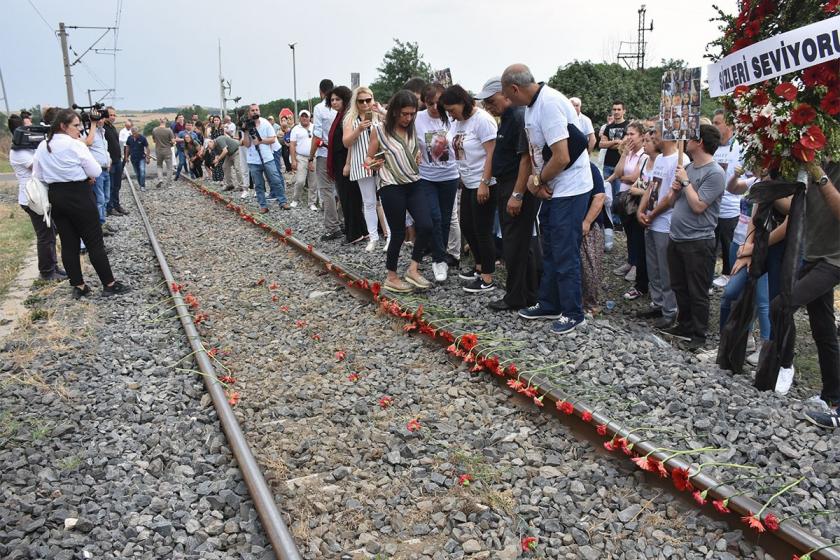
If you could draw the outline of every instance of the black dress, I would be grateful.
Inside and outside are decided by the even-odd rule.
[[[332,158],[334,177],[344,219],[346,241],[352,242],[368,234],[362,212],[362,199],[358,183],[342,173],[348,157],[348,150],[343,143],[343,113],[336,117],[339,121],[336,126],[333,134],[329,139],[329,149],[333,151]]]
[[[208,166],[212,168],[212,177],[213,181],[222,181],[224,177],[223,168],[222,162],[214,166],[212,164],[212,156],[211,154],[210,162]],[[224,133],[222,128],[211,128],[211,139],[217,138],[223,135]]]

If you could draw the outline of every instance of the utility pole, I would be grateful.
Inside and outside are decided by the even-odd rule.
[[[4,81],[2,73],[2,69],[0,69],[0,92],[1,90],[5,106],[5,112],[7,116],[10,115],[8,100],[6,92],[5,87]]]
[[[221,55],[221,43],[219,38],[218,40],[218,57],[219,73],[220,113],[221,118],[224,119],[226,114],[225,99],[225,86],[224,79],[222,74]]]
[[[68,102],[68,106],[72,107],[75,103],[73,91],[72,76],[70,69],[70,65],[67,41],[67,35],[64,22],[60,22],[58,32],[62,50],[65,80]]]
[[[292,52],[293,68],[293,93],[295,112],[294,117],[296,121],[298,118],[298,104],[296,88],[296,60],[295,53],[296,55],[295,47],[297,42],[289,44],[289,46]]]

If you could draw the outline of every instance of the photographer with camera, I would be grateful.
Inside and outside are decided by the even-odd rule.
[[[129,212],[121,206],[119,197],[124,169],[123,166],[122,151],[118,132],[115,126],[117,115],[115,108],[109,105],[106,109],[108,114],[103,127],[109,155],[111,159],[110,176],[110,196],[107,205],[106,214],[112,216],[128,215]]]
[[[129,290],[127,286],[114,279],[104,245],[97,207],[91,187],[96,178],[103,173],[102,167],[79,139],[82,127],[79,115],[71,109],[62,109],[57,112],[45,141],[41,142],[36,151],[33,166],[33,175],[47,185],[52,218],[62,242],[61,250],[62,260],[73,288],[73,297],[77,299],[89,295],[92,289],[83,280],[80,257],[80,241],[84,241],[91,262],[103,286],[103,294],[107,296],[123,293]]]
[[[261,213],[267,213],[268,209],[265,194],[265,183],[263,175],[268,179],[272,198],[276,198],[281,209],[289,209],[290,207],[286,199],[284,182],[274,158],[272,147],[276,141],[276,136],[274,130],[269,121],[260,117],[260,110],[258,105],[254,103],[249,106],[247,117],[243,119],[242,127],[245,132],[242,143],[247,149],[247,161]]]
[[[106,221],[106,211],[110,201],[111,191],[110,171],[111,159],[109,154],[103,125],[107,117],[107,113],[95,105],[88,111],[82,110],[81,119],[85,129],[84,141],[94,158],[101,167],[103,172],[96,178],[93,187],[99,214],[99,220],[102,227],[103,235],[108,236],[116,232]]]
[[[32,170],[37,143],[44,133],[44,127],[36,127],[36,131],[29,125],[24,125],[25,120],[20,115],[12,114],[8,120],[8,127],[13,136],[13,140],[9,156],[9,161],[15,173],[19,186],[18,201],[21,207],[29,216],[36,234],[37,244],[38,268],[42,280],[55,281],[66,280],[67,274],[57,266],[55,224],[47,225],[43,216],[36,213],[28,207],[28,198],[26,192],[26,185],[32,175]],[[22,129],[16,134],[18,128]]]

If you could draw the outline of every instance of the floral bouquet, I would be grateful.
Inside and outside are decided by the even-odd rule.
[[[840,60],[835,59],[776,79],[749,86],[738,86],[730,97],[724,98],[724,103],[734,121],[735,135],[742,147],[745,167],[755,170],[777,171],[784,178],[793,179],[803,167],[817,179],[821,174],[817,167],[823,159],[840,161]],[[720,58],[769,37],[840,14],[840,0],[802,0],[798,2],[767,0],[740,0],[740,13],[735,17],[719,12],[723,36],[709,46],[721,49],[713,58]]]

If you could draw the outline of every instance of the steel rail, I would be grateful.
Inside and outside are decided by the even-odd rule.
[[[840,548],[820,548],[830,546],[829,542],[810,533],[797,523],[788,520],[781,523],[777,531],[768,530],[753,540],[765,548],[767,543],[760,543],[761,538],[778,540],[778,549],[791,556],[804,554],[810,551],[812,560],[840,560]],[[574,415],[581,419],[584,413],[592,414],[592,422],[580,421],[591,430],[598,425],[607,425],[607,437],[625,437],[638,455],[648,455],[662,462],[669,454],[660,450],[648,440],[633,432],[631,427],[621,426],[593,408],[579,401],[570,403],[574,406]],[[707,490],[709,499],[729,500],[728,506],[731,511],[742,516],[750,516],[757,513],[764,505],[749,496],[737,494],[734,488],[719,481],[705,472],[701,471],[690,478],[692,485],[701,492]],[[353,283],[370,280],[345,268],[324,253],[294,237],[291,233],[283,232],[264,222],[256,221],[259,217],[249,213],[256,224],[303,254],[309,256],[344,281],[349,280]],[[549,380],[540,376],[535,376],[530,379],[531,384],[540,388],[538,393],[554,404],[567,400],[568,395],[564,395],[557,391],[541,389],[552,385]],[[183,177],[184,180],[202,193],[211,193],[211,197],[222,203],[227,203],[228,207],[243,208],[240,204],[216,191],[205,187],[196,181]],[[691,469],[691,464],[678,457],[673,457],[666,462],[669,469]],[[745,531],[745,535],[750,536],[753,532]],[[433,322],[429,322],[430,326],[436,328]],[[370,292],[364,292],[372,299]]]
[[[302,560],[302,557],[274,501],[274,495],[267,483],[246,440],[240,425],[217,378],[212,363],[201,342],[201,337],[196,328],[191,314],[179,291],[173,288],[175,280],[135,187],[126,168],[126,177],[153,250],[174,303],[177,314],[188,340],[210,396],[228,442],[242,474],[259,516],[263,528],[277,558],[281,560]]]

